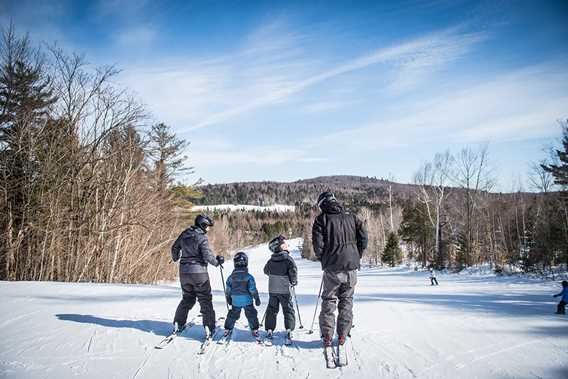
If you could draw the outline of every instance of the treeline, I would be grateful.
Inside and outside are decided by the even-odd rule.
[[[353,176],[328,176],[288,183],[268,182],[242,182],[223,184],[206,185],[198,187],[203,194],[203,198],[196,199],[196,203],[209,205],[216,204],[247,204],[260,206],[278,204],[296,205],[305,209],[315,205],[318,194],[331,188],[337,197],[356,207],[374,207],[388,198],[390,187],[394,196],[401,200],[411,197],[413,185],[400,184],[381,179]]]
[[[292,236],[304,237],[303,256],[313,258],[311,243],[311,228],[313,220],[318,211],[313,199],[323,190],[331,190],[349,208],[365,221],[369,234],[369,247],[365,259],[367,263],[396,265],[406,258],[426,267],[458,269],[487,262],[498,271],[511,266],[527,271],[543,271],[559,265],[568,265],[568,219],[566,151],[568,147],[567,125],[563,123],[563,150],[553,151],[549,158],[531,165],[529,176],[533,192],[526,192],[521,188],[515,193],[492,193],[496,183],[487,147],[466,148],[454,155],[448,151],[436,155],[431,162],[426,162],[416,173],[412,184],[406,185],[370,178],[344,176],[324,177],[290,183],[263,182],[259,183],[236,183],[208,186],[204,190],[204,203],[238,203],[267,204],[296,202],[297,210],[293,217],[288,216],[294,232]]]
[[[184,168],[183,150],[186,143],[178,139],[168,126],[158,123],[149,127],[150,119],[142,106],[123,88],[116,87],[113,82],[117,72],[113,67],[91,67],[81,56],[67,53],[56,47],[34,48],[27,37],[19,37],[12,26],[2,32],[0,54],[0,280],[41,280],[119,282],[150,282],[175,276],[175,267],[168,264],[171,242],[188,222],[186,197],[193,194],[191,188],[173,185],[174,176]]]
[[[438,268],[450,267],[459,269],[476,264],[488,263],[498,271],[511,264],[525,271],[544,271],[559,265],[568,265],[568,198],[566,194],[568,131],[567,123],[563,123],[564,151],[555,151],[548,160],[532,165],[529,175],[535,193],[518,192],[507,194],[490,193],[496,183],[491,172],[487,146],[476,149],[466,148],[454,156],[448,152],[436,155],[432,161],[424,164],[416,174],[414,181],[418,189],[414,199],[404,205],[401,226],[396,232],[406,245],[409,255],[425,265],[431,265]]]

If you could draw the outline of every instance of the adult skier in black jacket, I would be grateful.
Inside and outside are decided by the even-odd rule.
[[[215,330],[215,313],[212,302],[211,288],[207,268],[207,263],[217,267],[224,262],[224,258],[213,254],[206,235],[208,229],[214,225],[214,221],[210,217],[203,215],[198,215],[195,220],[195,225],[182,232],[173,245],[171,251],[172,258],[174,262],[180,261],[179,270],[180,281],[183,295],[175,313],[174,322],[174,331],[179,332],[185,328],[188,314],[198,299],[200,305],[200,309],[203,319],[203,324],[206,329],[206,334],[213,334]]]
[[[340,345],[344,344],[352,326],[353,318],[353,296],[357,279],[357,271],[360,267],[360,260],[367,246],[368,238],[362,222],[353,214],[345,210],[331,192],[324,192],[318,197],[318,202],[321,212],[314,221],[312,232],[312,241],[315,254],[317,258],[321,263],[324,273],[323,278],[322,305],[319,320],[324,346],[331,346],[335,327],[335,311],[338,307],[337,327],[338,341]]]

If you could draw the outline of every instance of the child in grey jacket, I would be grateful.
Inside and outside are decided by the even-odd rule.
[[[281,305],[284,316],[285,327],[290,338],[291,338],[291,333],[295,328],[295,313],[291,297],[290,287],[297,285],[297,267],[292,257],[290,257],[287,244],[284,236],[280,235],[269,242],[269,248],[273,253],[264,268],[264,273],[269,276],[269,303],[266,312],[266,328],[269,339],[272,335],[272,333],[276,326],[276,319],[279,309]]]

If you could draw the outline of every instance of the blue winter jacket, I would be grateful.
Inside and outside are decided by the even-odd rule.
[[[236,307],[244,307],[253,303],[253,299],[259,299],[259,295],[256,286],[255,280],[253,276],[249,274],[247,268],[235,268],[234,270],[228,278],[226,284],[226,297],[231,300],[231,304]]]
[[[555,297],[560,296],[562,296],[561,301],[568,302],[568,287],[565,287],[559,294],[555,295]]]

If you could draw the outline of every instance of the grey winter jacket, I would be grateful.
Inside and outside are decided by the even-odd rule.
[[[175,263],[180,259],[180,273],[207,273],[207,265],[208,263],[214,266],[219,266],[214,254],[209,245],[208,239],[204,232],[199,228],[192,226],[181,233],[174,243],[171,250],[172,259]]]
[[[266,264],[264,268],[264,273],[269,276],[269,294],[290,294],[290,285],[295,286],[297,283],[297,267],[292,257],[290,256],[288,251],[280,251],[282,252],[273,253],[270,259]]]
[[[361,221],[353,214],[347,211],[337,201],[327,201],[322,204],[322,212],[315,219],[312,230],[312,241],[314,252],[317,258],[321,262],[323,270],[336,272],[356,270],[360,268],[360,261],[368,243],[368,238],[367,233]]]

